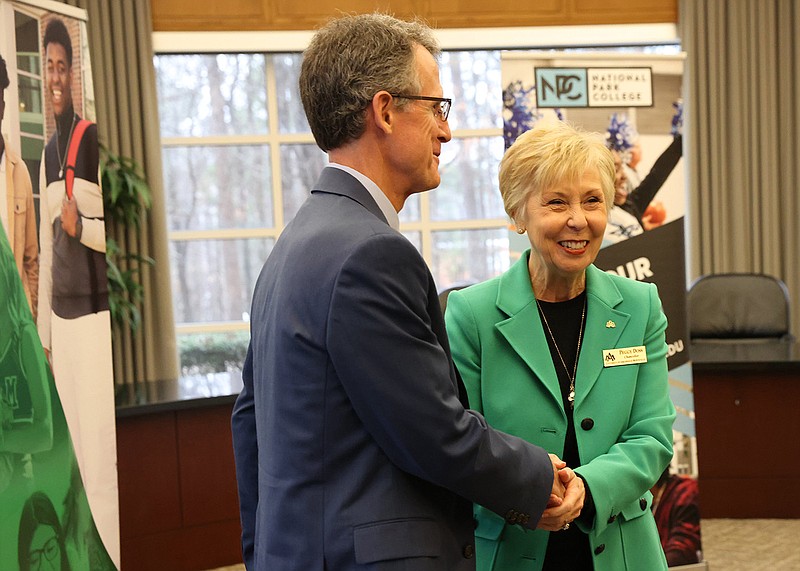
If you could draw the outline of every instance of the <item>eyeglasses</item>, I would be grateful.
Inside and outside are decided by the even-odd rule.
[[[42,562],[42,554],[47,561],[53,561],[60,551],[57,537],[51,537],[44,545],[42,549],[33,550],[29,552],[30,568],[33,570],[39,570]]]
[[[433,111],[435,116],[442,121],[447,121],[453,99],[447,98],[424,96],[397,94],[390,93],[391,96],[396,98],[403,99],[438,102],[438,105],[434,107]]]

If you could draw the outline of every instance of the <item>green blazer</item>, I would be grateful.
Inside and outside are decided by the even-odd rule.
[[[582,476],[591,490],[597,513],[591,528],[580,527],[589,534],[595,570],[655,570],[667,568],[650,505],[653,498],[649,490],[672,458],[672,426],[676,413],[669,396],[665,331],[667,324],[655,286],[604,272],[592,265],[586,271],[587,308],[585,330],[578,362],[574,414],[577,441],[582,465],[574,470]],[[471,407],[482,413],[491,426],[526,439],[562,457],[567,421],[557,377],[530,283],[527,251],[504,275],[450,294],[445,317],[453,358],[466,386]],[[492,569],[505,571],[542,569],[549,531],[528,531],[477,505],[476,547],[479,571]],[[604,366],[603,350],[645,346],[647,363]]]

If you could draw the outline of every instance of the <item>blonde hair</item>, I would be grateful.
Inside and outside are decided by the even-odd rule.
[[[604,143],[602,135],[581,130],[561,121],[544,122],[519,136],[505,154],[501,162],[499,174],[499,186],[505,209],[510,218],[516,222],[524,216],[526,203],[532,194],[541,192],[564,181],[577,181],[588,170],[596,168],[599,175],[607,211],[612,207],[614,195],[615,168],[613,156]]]

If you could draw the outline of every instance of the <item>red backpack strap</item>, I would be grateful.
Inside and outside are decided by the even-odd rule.
[[[79,148],[83,135],[86,130],[92,123],[86,119],[82,119],[76,124],[72,134],[67,155],[67,159],[65,180],[66,188],[66,194],[69,199],[72,199],[73,193],[73,188],[75,173],[75,165]]]

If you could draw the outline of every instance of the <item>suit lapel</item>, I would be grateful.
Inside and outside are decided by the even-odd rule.
[[[333,167],[324,168],[311,191],[312,193],[319,192],[323,192],[340,195],[351,199],[359,203],[370,212],[381,220],[388,223],[380,208],[365,187],[358,180],[348,173],[341,169]]]
[[[602,351],[616,347],[630,319],[630,314],[614,309],[624,300],[610,277],[603,271],[592,265],[587,268],[587,317],[577,371],[576,394],[576,408],[585,397],[596,382],[603,369]]]
[[[558,403],[562,402],[559,384],[531,286],[528,268],[528,251],[500,279],[497,298],[497,308],[509,317],[498,322],[495,326],[514,350],[533,372],[536,377],[547,389]]]
[[[321,193],[336,194],[354,200],[360,204],[368,211],[388,225],[386,218],[378,205],[361,182],[345,171],[334,167],[328,167],[323,170],[311,191],[313,193]],[[429,291],[429,297],[436,302],[429,305],[429,313],[432,325],[432,330],[447,356],[449,363],[451,378],[456,388],[459,400],[465,408],[469,408],[467,393],[463,381],[453,363],[439,303],[435,288]],[[431,288],[433,283],[431,277]]]

